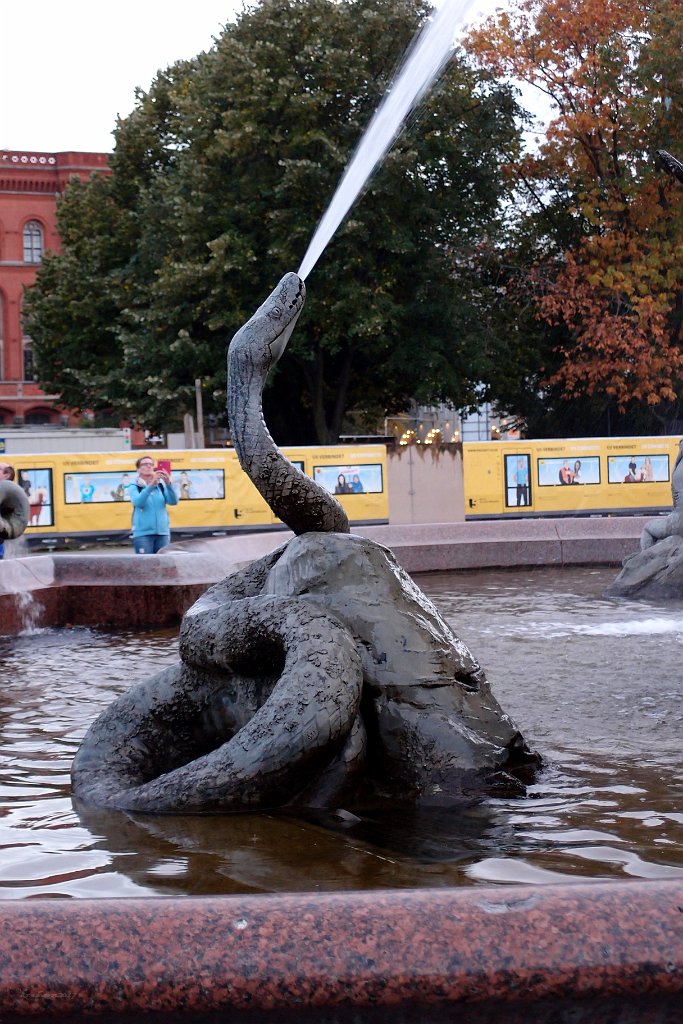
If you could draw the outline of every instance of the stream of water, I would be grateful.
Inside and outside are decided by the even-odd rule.
[[[554,569],[429,575],[418,581],[483,664],[500,702],[547,764],[524,798],[489,798],[465,808],[433,811],[385,810],[349,828],[336,821],[312,823],[273,815],[149,817],[94,811],[79,816],[70,801],[70,763],[87,726],[114,697],[135,682],[177,660],[177,631],[114,635],[87,629],[33,630],[0,641],[2,696],[0,703],[0,898],[43,896],[80,897],[342,890],[522,882],[538,884],[594,878],[683,878],[683,709],[680,665],[683,654],[683,605],[606,601],[600,596],[614,577],[614,569]]]
[[[394,143],[407,116],[417,105],[439,76],[453,50],[455,33],[458,27],[462,25],[477,0],[446,0],[426,23],[407,52],[394,81],[388,90],[365,131],[353,156],[312,238],[299,270],[299,276],[305,280],[358,196],[370,176]]]

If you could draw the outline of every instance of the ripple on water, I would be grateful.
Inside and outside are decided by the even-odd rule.
[[[497,697],[547,763],[524,799],[491,799],[460,808],[394,808],[365,813],[359,822],[347,826],[335,820],[302,821],[276,816],[146,818],[74,808],[69,793],[70,762],[89,723],[120,692],[178,659],[175,631],[113,634],[88,629],[42,630],[0,642],[0,660],[4,667],[0,730],[0,893],[3,898],[110,896],[342,890],[519,882],[534,884],[602,878],[680,878],[683,872],[683,770],[680,757],[683,722],[679,666],[683,613],[682,607],[607,601],[600,596],[615,572],[553,570],[513,573],[433,574],[418,581],[484,666]]]

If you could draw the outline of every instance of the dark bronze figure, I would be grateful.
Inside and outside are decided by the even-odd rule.
[[[656,154],[659,162],[666,171],[682,183],[683,183],[683,163],[666,151],[664,150],[658,150]]]
[[[180,637],[180,664],[138,685],[114,702],[92,725],[72,763],[73,794],[85,803],[151,813],[232,812],[256,809],[330,807],[381,797],[447,803],[491,785],[522,789],[515,772],[538,762],[493,697],[481,667],[386,548],[350,533],[346,514],[336,499],[289,463],[278,450],[262,419],[261,395],[268,371],[284,351],[304,302],[304,283],[289,273],[232,341],[228,358],[228,405],[232,436],[242,466],[279,517],[298,535],[271,554],[213,586],[184,616]]]

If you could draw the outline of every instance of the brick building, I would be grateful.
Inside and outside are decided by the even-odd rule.
[[[22,329],[22,305],[24,289],[33,283],[44,253],[48,250],[59,252],[60,244],[56,226],[56,200],[72,177],[87,179],[94,173],[108,172],[107,154],[73,152],[49,153],[0,150],[0,425],[70,424],[70,417],[56,406],[57,396],[43,393],[33,378],[31,342]]]

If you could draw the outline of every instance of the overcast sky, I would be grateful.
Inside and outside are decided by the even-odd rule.
[[[32,0],[26,3],[3,0],[0,22],[3,50],[0,101],[0,149],[57,152],[61,151],[110,152],[113,147],[112,131],[118,114],[125,117],[134,107],[136,86],[147,90],[158,71],[181,59],[188,59],[211,47],[214,39],[242,7],[242,0],[87,0]],[[484,13],[502,4],[493,0],[479,0],[478,7]]]
[[[0,149],[55,151],[111,152],[113,145],[112,131],[118,114],[126,116],[134,107],[136,86],[148,89],[158,70],[209,49],[225,23],[234,19],[234,12],[242,9],[241,0],[81,0],[31,0],[27,2],[3,2],[0,17],[0,32],[2,39],[2,88],[0,92]]]

